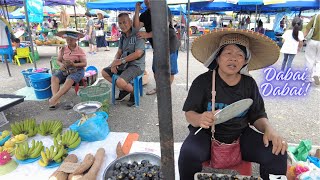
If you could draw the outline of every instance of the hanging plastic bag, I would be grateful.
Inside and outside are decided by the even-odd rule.
[[[78,132],[82,140],[85,141],[93,142],[94,141],[100,141],[105,139],[109,133],[110,132],[109,127],[107,122],[108,116],[109,115],[105,112],[95,112],[96,116],[94,116],[85,121],[84,123],[79,126],[78,125],[80,119],[73,124],[69,127],[71,130],[76,131]]]

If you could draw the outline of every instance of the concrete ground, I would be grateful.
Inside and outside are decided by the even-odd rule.
[[[264,96],[266,110],[270,121],[273,125],[284,137],[289,143],[299,143],[301,139],[309,139],[314,144],[320,145],[320,103],[320,86],[315,86],[313,83],[308,90],[301,96]],[[159,137],[158,114],[156,95],[149,96],[145,95],[140,99],[141,103],[140,108],[129,107],[123,102],[110,107],[110,113],[109,124],[111,131],[118,132],[136,132],[140,134],[139,141],[159,142]],[[60,108],[54,111],[48,111],[48,101],[27,101],[6,110],[4,112],[9,122],[19,121],[33,116],[39,122],[43,120],[54,119],[59,119],[63,121],[65,128],[80,118],[80,115],[72,110],[64,110]],[[175,142],[182,142],[188,134],[187,124],[182,108],[188,93],[186,89],[187,53],[179,50],[179,74],[176,76],[171,88],[172,94],[172,116]],[[20,89],[26,86],[21,71],[28,68],[32,68],[34,64],[24,64],[20,67],[16,65],[10,64],[10,69],[13,77],[8,76],[5,64],[0,63],[0,81],[1,93],[11,94]],[[97,67],[100,71],[111,63],[116,52],[117,48],[110,48],[112,51],[105,51],[102,49],[95,55],[87,55],[88,66],[93,65]],[[189,86],[198,75],[206,71],[206,68],[193,57],[190,52],[188,85]],[[50,67],[49,61],[51,56],[55,55],[56,51],[55,47],[38,47],[41,60],[37,63],[37,67]],[[155,87],[155,82],[151,71],[152,57],[152,50],[148,48],[146,56],[146,70],[151,73],[149,77],[150,83],[144,86],[144,93],[149,90]],[[258,85],[262,91],[261,85],[266,82],[264,70],[257,70],[250,73],[256,80]],[[298,53],[293,62],[293,67],[302,72],[305,60],[303,52]],[[63,97],[62,101],[69,101],[80,102],[80,98],[76,96],[73,88]],[[281,55],[273,67],[279,69],[281,65],[283,56]],[[285,81],[279,81],[272,83],[283,89]],[[299,89],[302,85],[302,82],[294,81],[296,82],[289,82],[289,86],[295,84]],[[8,124],[0,128],[0,131],[10,128]],[[88,51],[87,46],[83,50]]]

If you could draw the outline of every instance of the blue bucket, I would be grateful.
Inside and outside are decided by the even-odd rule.
[[[30,87],[30,81],[29,76],[34,74],[41,73],[48,73],[49,71],[49,69],[47,68],[40,68],[36,69],[32,68],[31,68],[21,71],[22,75],[23,75],[27,86]],[[43,71],[38,71],[41,70]]]
[[[34,88],[35,94],[38,99],[46,99],[51,97],[52,96],[51,85],[51,74],[47,73],[38,73],[29,76],[30,82],[33,88]]]

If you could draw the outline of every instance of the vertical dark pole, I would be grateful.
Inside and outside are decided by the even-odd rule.
[[[78,30],[77,18],[76,9],[75,5],[73,5],[74,9],[74,16],[75,22],[76,30]]]
[[[27,1],[26,3],[27,0],[22,1],[24,2],[25,18],[26,16],[27,29],[30,40],[31,46],[32,57],[36,57],[34,55],[34,49],[32,37],[32,33],[31,31],[28,17],[27,4],[26,5]],[[37,68],[35,59],[33,60],[34,68]]]
[[[7,60],[8,55],[7,57],[5,56],[4,55],[4,60],[6,64],[7,70],[10,78],[11,76],[12,78],[10,70],[8,63],[8,58]],[[6,33],[8,37],[7,36],[8,41],[9,42],[7,43],[11,43],[10,38],[10,33],[9,28],[7,25],[5,28]],[[12,46],[9,44],[9,48],[10,47]],[[14,58],[13,56],[12,58]],[[13,59],[12,60],[13,62]]]
[[[157,91],[158,109],[159,123],[160,141],[161,149],[161,166],[164,177],[166,179],[174,180],[175,175],[174,174],[175,170],[174,165],[173,131],[172,114],[172,109],[171,88],[170,81],[169,58],[169,40],[168,17],[168,7],[165,0],[150,0],[151,12],[152,30],[154,46],[154,62],[156,62],[156,68],[157,70],[155,74],[156,83]]]
[[[188,8],[187,6],[188,10],[187,23],[187,30],[186,28],[187,36],[187,70],[186,77],[187,75],[186,80],[186,91],[188,91],[188,86],[189,88],[188,82],[189,78],[188,80],[189,72],[189,30],[190,14],[190,0],[188,0]]]

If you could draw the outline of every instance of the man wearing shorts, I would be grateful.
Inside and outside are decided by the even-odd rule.
[[[148,9],[139,16],[139,13],[142,8],[141,7],[141,3],[137,1],[136,5],[134,19],[134,27],[138,29],[142,28],[144,26],[146,30],[146,32],[139,32],[137,33],[137,37],[141,39],[146,39],[150,42],[151,46],[153,46],[151,17],[150,2],[149,0],[144,0],[145,5]],[[178,55],[178,51],[180,46],[180,42],[177,37],[176,34],[174,27],[173,29],[172,20],[172,16],[169,9],[168,8],[169,16],[169,35],[170,57],[170,64],[171,70],[170,83],[172,84],[174,77],[178,72],[178,67],[177,63]],[[146,93],[148,95],[152,95],[156,93],[156,88],[151,90]],[[156,62],[154,62],[154,58],[153,57],[153,62],[152,69],[155,75],[156,68],[155,67]]]
[[[132,84],[130,82],[137,76],[142,75],[145,69],[145,41],[136,37],[137,30],[132,27],[132,21],[127,13],[121,13],[118,17],[118,23],[120,28],[122,32],[122,35],[120,39],[118,50],[111,65],[103,69],[102,76],[107,80],[112,83],[112,78],[113,74],[120,75],[116,82],[117,87],[120,89],[119,97],[115,100],[121,101],[124,100],[126,96],[130,94],[130,99],[127,105],[130,107],[135,104],[133,91],[134,91]]]
[[[86,33],[89,43],[89,52],[87,53],[92,54],[96,54],[97,48],[96,35],[94,27],[94,22],[92,18],[91,19],[91,14],[88,12],[86,12],[85,15],[87,19],[86,29]]]

